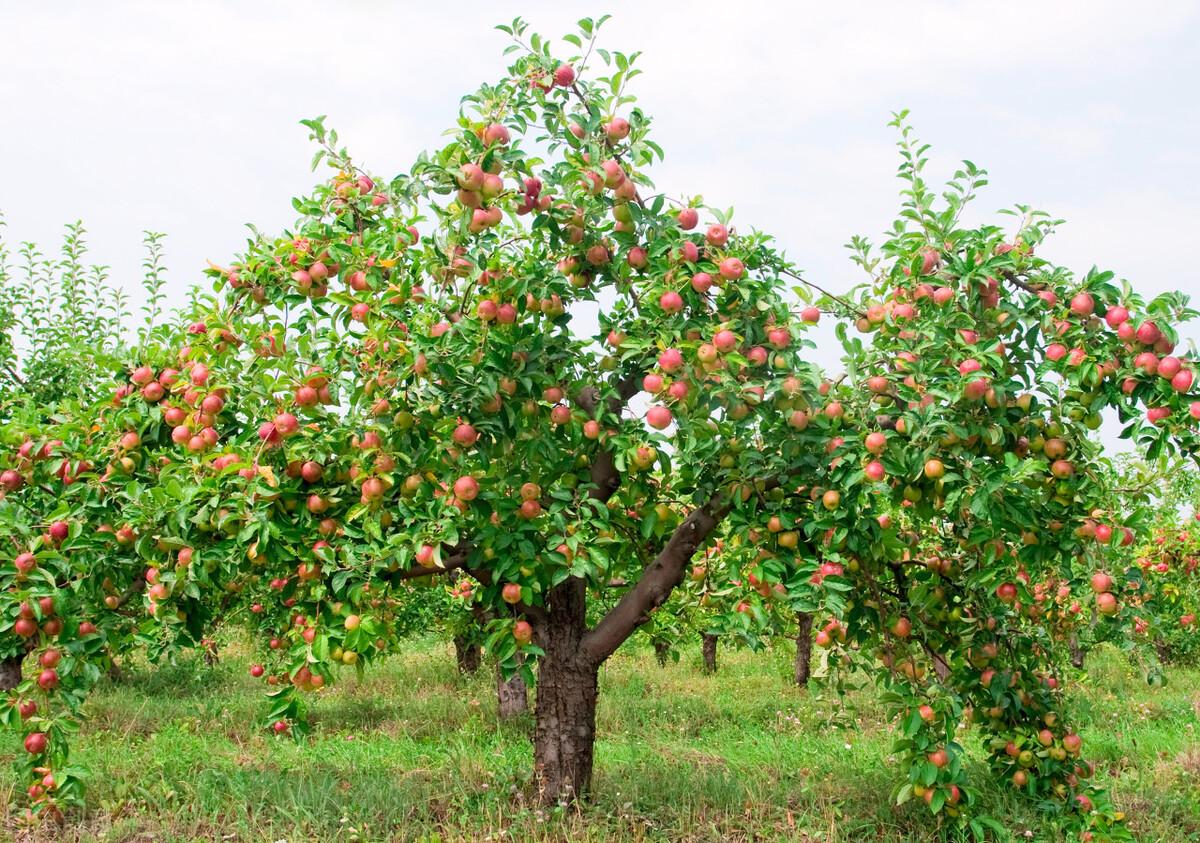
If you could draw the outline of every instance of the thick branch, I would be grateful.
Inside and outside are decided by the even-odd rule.
[[[418,566],[402,571],[395,575],[395,579],[402,580],[413,579],[447,573],[466,567],[468,559],[467,550],[457,552],[443,560],[441,566],[431,567]]]
[[[663,603],[682,579],[684,568],[730,509],[729,499],[714,496],[708,503],[692,511],[676,529],[658,556],[643,573],[635,586],[626,592],[595,628],[585,635],[580,647],[581,656],[596,667],[605,661],[648,617],[648,613]]]

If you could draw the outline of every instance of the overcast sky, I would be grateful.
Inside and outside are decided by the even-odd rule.
[[[507,37],[492,28],[519,13],[544,35],[557,37],[582,15],[614,14],[604,29],[603,47],[645,53],[634,89],[668,158],[651,176],[669,194],[702,194],[709,204],[737,209],[735,220],[772,232],[814,281],[840,290],[859,280],[842,247],[853,233],[878,237],[897,207],[895,136],[886,125],[892,111],[908,107],[921,138],[933,144],[933,176],[948,176],[963,157],[989,170],[992,182],[977,205],[981,214],[1024,201],[1069,221],[1041,253],[1082,273],[1094,264],[1112,269],[1146,292],[1200,288],[1192,254],[1200,222],[1200,3],[1058,2],[648,2],[403,3],[399,2],[0,2],[0,97],[5,115],[0,140],[0,209],[8,219],[8,238],[54,245],[65,222],[81,218],[89,228],[92,257],[137,295],[143,229],[164,231],[174,302],[210,259],[221,263],[243,247],[248,221],[269,232],[293,222],[289,198],[311,186],[310,147],[299,119],[324,113],[360,162],[381,175],[406,169],[419,150],[438,146],[463,94],[502,72]]]

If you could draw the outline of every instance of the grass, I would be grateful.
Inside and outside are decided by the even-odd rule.
[[[261,683],[247,676],[247,660],[235,641],[214,669],[192,662],[157,669],[140,667],[94,694],[74,753],[91,771],[88,809],[70,812],[65,827],[28,830],[21,825],[20,792],[9,765],[15,740],[0,742],[0,795],[8,805],[0,824],[5,839],[84,841],[568,841],[924,841],[945,837],[921,805],[892,806],[891,729],[870,688],[850,694],[842,704],[834,694],[788,686],[791,652],[723,653],[718,676],[701,675],[698,649],[660,669],[646,650],[619,653],[603,670],[593,801],[581,811],[543,811],[527,801],[531,764],[530,721],[498,724],[490,675],[460,678],[445,644],[416,642],[408,653],[357,681],[352,674],[320,696],[311,737],[300,743],[272,738],[257,727],[264,710]],[[1114,650],[1095,654],[1071,705],[1088,751],[1140,841],[1200,841],[1200,670],[1171,669],[1166,688],[1150,688]],[[983,811],[1003,821],[1015,840],[1057,840],[1041,816],[976,766],[970,772]]]

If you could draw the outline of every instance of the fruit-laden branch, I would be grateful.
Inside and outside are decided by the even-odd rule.
[[[1017,274],[1010,270],[1001,270],[1000,274],[1006,280],[1015,286],[1025,291],[1036,295],[1039,291],[1017,276]]]
[[[441,566],[433,567],[418,566],[399,572],[394,579],[402,580],[413,579],[447,573],[466,568],[468,562],[466,550],[461,550],[442,560]]]
[[[491,585],[493,581],[492,573],[485,569],[468,566],[471,547],[468,543],[462,542],[454,547],[451,554],[443,559],[440,566],[430,568],[421,566],[408,569],[397,574],[395,579],[402,580],[414,579],[452,573],[461,569],[485,586]],[[518,602],[514,607],[517,612],[539,619],[545,616],[545,611],[540,607]]]
[[[662,550],[642,575],[635,586],[624,594],[617,604],[581,641],[580,654],[593,665],[601,665],[648,617],[648,613],[663,603],[682,579],[684,568],[733,505],[728,497],[722,494],[713,497],[705,504],[692,511],[676,529]]]
[[[853,303],[843,297],[828,291],[805,278],[798,273],[786,267],[781,267],[779,272],[823,294],[829,298],[839,303],[852,313],[861,318],[865,318],[867,314]]]

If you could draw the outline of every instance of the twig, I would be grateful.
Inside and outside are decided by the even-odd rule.
[[[787,267],[780,267],[779,271],[783,274],[823,294],[833,300],[839,303],[857,316],[865,318],[867,314],[845,298],[828,291],[816,284],[804,278],[800,275]]]

